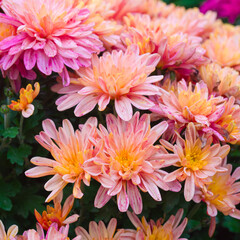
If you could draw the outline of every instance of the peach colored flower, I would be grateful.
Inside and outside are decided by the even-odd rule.
[[[53,223],[49,228],[45,236],[42,226],[39,224],[37,224],[37,231],[33,229],[28,230],[23,233],[23,237],[22,240],[69,240],[68,236],[69,226],[69,225],[62,227],[58,230],[57,224],[55,223]],[[82,239],[78,236],[73,239],[74,240],[80,240]]]
[[[211,177],[217,172],[222,172],[228,170],[220,166],[222,162],[223,158],[225,158],[231,149],[228,145],[220,146],[220,144],[215,144],[211,146],[212,140],[213,139],[209,138],[205,145],[201,140],[197,134],[196,128],[193,123],[189,123],[186,129],[185,140],[179,136],[177,140],[177,144],[173,146],[173,145],[168,142],[164,140],[160,140],[163,146],[173,152],[178,159],[178,161],[173,165],[179,168],[165,176],[164,179],[167,183],[169,181],[173,181],[176,179],[180,181],[185,181],[184,194],[186,201],[192,200],[195,190],[195,186],[199,187],[204,188],[205,184],[211,182]],[[166,155],[166,159],[170,156]]]
[[[15,240],[15,238],[18,232],[18,226],[14,225],[10,226],[6,234],[5,229],[5,228],[1,220],[0,221],[0,239],[3,240]]]
[[[235,99],[234,97],[230,97],[228,101],[224,105],[221,111],[221,115],[217,118],[213,119],[214,120],[209,127],[205,127],[202,131],[213,134],[221,141],[227,142],[233,144],[239,144],[240,142],[240,108],[238,104],[235,104]]]
[[[198,189],[195,194],[193,200],[198,203],[202,200],[202,201],[206,202],[207,206],[207,213],[212,217],[216,216],[218,211],[222,212],[224,215],[228,215],[235,218],[240,219],[240,211],[236,207],[240,202],[240,182],[234,182],[240,179],[240,166],[235,170],[231,176],[232,169],[232,165],[230,164],[223,166],[229,170],[226,172],[220,173],[216,173],[212,178],[212,182],[206,186],[206,189]]]
[[[173,214],[163,225],[164,220],[161,218],[155,222],[152,219],[148,224],[147,222],[145,218],[146,217],[142,217],[142,221],[141,222],[135,214],[128,211],[127,213],[129,218],[132,223],[136,228],[136,238],[134,239],[141,240],[151,240],[155,239],[166,240],[188,240],[184,238],[179,238],[183,232],[187,224],[187,218],[184,218],[184,219],[180,225],[179,224],[183,215],[183,209],[179,209],[175,217]]]
[[[111,8],[114,12],[112,18],[116,20],[122,20],[124,16],[125,16],[129,13],[148,13],[149,9],[149,8],[151,5],[152,0],[110,0],[111,6]],[[150,6],[149,4],[150,2]]]
[[[81,237],[81,240],[114,240],[127,239],[120,236],[124,233],[124,229],[121,229],[116,232],[117,222],[118,221],[114,218],[112,218],[109,223],[107,227],[105,225],[103,222],[104,221],[99,221],[98,225],[96,222],[92,221],[89,224],[89,234],[84,228],[80,227],[80,226],[75,229],[75,232],[77,236]],[[132,238],[128,238],[129,240]]]
[[[165,18],[169,16],[169,15],[177,9],[180,9],[184,7],[178,7],[174,4],[173,3],[167,4],[164,2],[160,0],[149,0],[148,3],[148,9],[146,13],[147,14],[151,16],[151,18],[160,18],[158,17]]]
[[[113,19],[112,18],[112,14],[113,16],[114,12],[111,8],[111,4],[109,1],[97,0],[85,0],[85,5],[84,5],[90,12],[90,14],[88,18],[85,22],[86,23],[94,23],[94,29],[93,31],[99,38],[103,43],[105,48],[109,49],[120,43],[120,33],[123,27],[122,24],[119,23]]]
[[[77,105],[74,112],[76,116],[80,117],[92,111],[98,103],[99,111],[104,111],[111,100],[114,100],[115,108],[119,117],[126,121],[131,119],[133,112],[132,105],[139,109],[145,110],[154,106],[154,104],[146,97],[144,95],[148,96],[152,95],[159,94],[159,88],[151,83],[153,83],[161,80],[163,76],[152,76],[148,77],[155,69],[156,66],[159,61],[159,54],[149,54],[139,55],[139,50],[137,46],[133,45],[124,53],[121,51],[106,52],[99,59],[95,54],[92,59],[92,68],[82,68],[77,72],[80,76],[79,78],[71,79],[71,84],[68,91],[58,85],[54,88],[59,93],[68,93],[56,101],[59,111],[62,111]]]
[[[34,84],[35,90],[32,89],[32,85],[30,84],[27,85],[26,89],[22,88],[21,88],[19,92],[20,94],[19,98],[16,102],[12,100],[10,105],[8,105],[9,108],[14,111],[21,111],[23,117],[27,118],[31,116],[33,114],[34,110],[34,105],[30,103],[34,102],[33,101],[38,95],[40,91],[40,86],[38,82],[37,82]]]
[[[32,177],[32,178],[50,175],[54,175],[44,186],[47,191],[51,191],[51,193],[45,201],[48,202],[55,198],[64,187],[69,183],[74,183],[73,192],[73,196],[76,198],[81,198],[83,194],[80,188],[82,182],[89,187],[92,176],[98,176],[101,172],[101,166],[96,165],[90,160],[95,157],[95,156],[98,151],[98,147],[94,147],[89,138],[93,138],[97,137],[96,125],[97,127],[97,118],[89,118],[85,124],[81,126],[81,130],[74,130],[71,124],[67,119],[63,120],[63,127],[60,127],[57,132],[54,122],[49,119],[46,120],[42,123],[44,131],[40,132],[40,134],[35,137],[38,142],[52,154],[54,160],[41,157],[35,157],[31,159],[32,163],[37,166],[25,172],[27,177]],[[85,162],[88,161],[88,167],[91,171],[91,174],[85,171]]]
[[[240,70],[240,28],[232,26],[232,25],[225,24],[220,27],[216,29],[213,33],[210,34],[210,38],[203,43],[203,46],[206,50],[206,56],[208,57],[214,62],[218,64],[223,67],[231,67],[237,69],[235,70]]]
[[[227,67],[221,68],[221,66],[215,63],[212,63],[205,66],[201,66],[199,70],[201,78],[207,85],[210,92],[211,93],[215,95],[225,96],[229,98],[230,96],[234,96],[237,103],[239,103],[240,101],[240,77],[239,73],[235,70],[231,68]]]
[[[117,201],[118,207],[121,212],[126,212],[130,204],[130,206],[137,215],[142,212],[142,199],[138,187],[144,192],[148,192],[156,201],[161,201],[161,196],[158,187],[165,190],[179,191],[181,187],[177,181],[166,184],[163,180],[163,178],[167,173],[159,168],[172,165],[176,160],[175,156],[172,160],[171,156],[166,162],[162,158],[161,149],[159,145],[153,145],[167,128],[167,122],[162,122],[152,128],[150,126],[150,116],[146,114],[142,115],[139,119],[139,112],[137,112],[130,121],[126,122],[119,118],[116,118],[113,114],[108,114],[106,119],[107,125],[107,129],[101,125],[99,126],[100,130],[99,134],[100,138],[95,144],[97,146],[103,142],[103,149],[96,157],[94,161],[95,163],[103,166],[103,172],[105,172],[114,180],[114,184],[110,187],[101,186],[99,189],[94,202],[95,207],[100,208],[104,206],[109,201],[111,197],[117,195]]]
[[[43,211],[42,215],[35,209],[34,211],[36,219],[43,228],[43,229],[47,231],[51,225],[54,222],[58,224],[58,229],[63,226],[70,224],[77,221],[79,216],[78,214],[75,214],[69,217],[67,217],[70,212],[72,208],[74,203],[74,199],[73,195],[70,195],[66,200],[63,206],[63,208],[61,207],[61,203],[63,196],[62,192],[60,192],[57,197],[53,199],[54,204],[54,208],[49,205],[47,207],[47,211]]]
[[[30,79],[35,79],[36,75],[33,69],[36,66],[44,75],[49,75],[53,72],[59,73],[63,80],[64,85],[69,85],[69,77],[66,66],[76,70],[81,66],[89,66],[92,53],[98,53],[102,47],[102,43],[99,39],[93,32],[93,24],[85,24],[84,21],[89,17],[89,10],[83,7],[83,2],[76,0],[42,0],[38,1],[32,0],[2,0],[2,8],[5,14],[0,14],[0,22],[10,24],[17,30],[15,35],[7,38],[0,42],[0,67],[15,81],[19,80],[19,74],[23,77]]]
[[[215,117],[219,117],[219,110],[221,110],[225,102],[223,98],[209,95],[207,85],[203,81],[198,83],[193,87],[191,81],[188,86],[186,82],[187,81],[183,80],[178,83],[177,88],[173,93],[173,91],[167,92],[162,89],[162,95],[159,99],[155,98],[156,104],[154,108],[151,108],[151,111],[155,112],[179,123],[185,124],[191,122],[193,122],[201,126],[209,126],[211,121]]]
[[[149,15],[135,14],[128,14],[128,16],[124,18],[124,22],[127,27],[127,31],[123,32],[121,38],[124,45],[119,48],[123,48],[132,44],[137,44],[140,48],[141,53],[149,52],[154,53],[160,53],[161,58],[157,66],[162,69],[171,69],[186,75],[190,74],[196,67],[208,62],[207,58],[203,56],[205,54],[205,50],[201,46],[202,37],[191,36],[185,33],[176,31],[177,32],[171,32],[171,25],[162,26],[163,22],[167,20],[159,18],[151,19]]]
[[[221,25],[221,21],[219,19],[217,22],[217,14],[214,12],[209,11],[205,14],[201,13],[198,8],[184,9],[186,8],[176,8],[167,18],[163,19],[161,19],[161,27],[166,30],[168,35],[170,35],[178,32],[187,33],[188,35],[197,36],[204,38],[207,38],[211,32],[213,32],[215,28]]]

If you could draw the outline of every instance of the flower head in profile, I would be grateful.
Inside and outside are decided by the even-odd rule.
[[[240,142],[240,108],[238,104],[235,104],[235,99],[234,97],[230,97],[228,101],[224,105],[222,109],[222,114],[212,122],[210,126],[203,129],[205,132],[214,134],[220,141],[227,142],[232,144],[236,144]]]
[[[144,192],[148,192],[155,201],[161,201],[161,196],[158,187],[165,190],[179,191],[181,187],[177,181],[168,184],[163,181],[163,178],[167,173],[159,168],[169,166],[177,160],[170,157],[166,163],[162,160],[160,145],[153,145],[167,128],[167,122],[162,122],[152,128],[150,126],[150,116],[146,114],[142,115],[139,119],[139,112],[137,112],[130,121],[126,122],[119,118],[116,118],[113,114],[108,114],[106,119],[107,125],[107,129],[100,125],[100,130],[99,134],[100,138],[95,144],[99,146],[101,141],[104,142],[103,150],[98,154],[94,161],[104,167],[104,171],[114,180],[114,184],[108,188],[101,186],[99,189],[94,202],[96,208],[100,208],[106,204],[110,199],[113,196],[117,195],[117,201],[118,207],[121,212],[126,212],[130,204],[130,206],[137,215],[142,212],[142,199],[139,191],[139,187]]]
[[[69,240],[68,233],[69,229],[69,225],[62,227],[58,230],[58,226],[57,223],[53,223],[49,228],[45,236],[44,231],[41,225],[39,224],[37,224],[37,231],[33,229],[28,230],[23,233],[22,239],[25,240]],[[78,236],[73,239],[74,240],[79,240],[82,239]]]
[[[118,221],[114,218],[112,218],[109,223],[107,227],[105,225],[103,222],[104,221],[99,221],[98,225],[96,222],[92,221],[89,224],[89,234],[84,228],[80,227],[80,226],[75,229],[75,232],[78,237],[81,237],[81,240],[117,240],[124,239],[120,236],[125,232],[123,231],[125,230],[121,229],[116,232],[117,222]]]
[[[78,214],[75,214],[69,217],[67,217],[70,212],[72,208],[74,203],[74,199],[73,195],[70,195],[66,200],[63,206],[63,208],[61,207],[61,203],[63,195],[61,191],[57,197],[53,199],[54,204],[54,208],[48,205],[47,207],[47,211],[43,211],[42,216],[35,208],[35,216],[40,225],[42,226],[44,230],[48,230],[52,223],[57,223],[58,225],[58,230],[62,226],[76,222],[79,216]]]
[[[151,108],[154,104],[146,96],[159,94],[159,88],[152,84],[162,79],[162,76],[152,76],[148,77],[154,70],[160,58],[158,54],[149,54],[139,55],[139,50],[137,46],[130,46],[124,54],[122,51],[105,52],[99,59],[95,54],[92,59],[92,67],[86,68],[81,68],[78,72],[80,77],[71,79],[71,84],[68,91],[58,85],[55,87],[59,93],[63,92],[68,93],[56,101],[59,111],[65,110],[75,105],[77,105],[74,112],[76,116],[80,117],[92,111],[97,104],[98,104],[100,112],[104,110],[112,99],[115,105],[116,112],[120,118],[126,121],[130,120],[133,114],[132,105],[139,109],[145,110]]]
[[[207,85],[210,92],[211,93],[215,95],[225,96],[229,98],[231,96],[235,97],[236,103],[240,102],[240,76],[238,72],[232,68],[228,67],[224,67],[224,68],[220,67],[217,63],[212,63],[207,65],[199,67],[200,76]]]
[[[212,139],[208,140],[205,145],[201,140],[197,134],[196,128],[193,123],[189,123],[186,130],[185,136],[185,140],[180,137],[177,140],[177,144],[174,146],[165,140],[161,140],[161,144],[171,151],[173,151],[178,160],[174,165],[178,167],[178,169],[170,173],[166,176],[164,178],[165,181],[172,181],[176,179],[180,181],[185,181],[184,194],[186,201],[190,201],[193,197],[195,192],[195,186],[203,188],[211,181],[211,177],[217,172],[223,172],[228,170],[220,166],[222,162],[225,157],[226,157],[230,150],[230,148],[228,145],[220,146],[220,144],[215,144],[211,146]],[[165,156],[168,158],[168,155]]]
[[[212,182],[206,186],[206,189],[199,189],[195,194],[193,200],[196,202],[204,201],[207,205],[207,212],[211,217],[215,217],[218,211],[222,212],[224,215],[228,215],[235,218],[240,219],[240,211],[236,207],[240,202],[240,183],[235,181],[240,180],[240,166],[235,170],[231,176],[232,169],[232,165],[230,164],[223,166],[229,170],[227,172],[217,173],[212,177]]]
[[[18,226],[14,225],[10,226],[6,234],[5,229],[5,228],[1,220],[0,221],[0,239],[3,240],[15,240],[15,236],[17,235],[18,231]]]
[[[83,65],[85,67],[91,65],[91,57],[92,53],[99,52],[102,47],[102,43],[99,39],[93,32],[93,24],[84,24],[89,15],[88,9],[84,8],[82,1],[74,0],[66,0],[62,1],[56,0],[42,0],[38,1],[32,0],[2,0],[2,7],[4,14],[1,13],[0,22],[10,24],[17,30],[15,35],[6,38],[0,42],[0,66],[15,81],[19,80],[19,75],[29,79],[35,79],[36,75],[33,70],[35,66],[45,75],[49,75],[53,72],[59,73],[62,78],[64,86],[69,84],[69,76],[66,67],[76,70]]]
[[[218,64],[223,67],[231,67],[237,69],[235,70],[240,70],[240,28],[232,26],[232,25],[225,24],[220,27],[215,29],[215,31],[210,34],[210,38],[205,41],[202,46],[205,48],[206,52],[206,56],[210,58],[213,62]]]
[[[54,175],[45,185],[45,189],[52,192],[51,193],[46,200],[48,202],[55,198],[59,193],[68,183],[74,183],[73,192],[73,196],[76,198],[81,198],[83,194],[80,187],[82,182],[89,187],[90,184],[91,176],[96,176],[101,174],[101,167],[94,164],[91,160],[95,156],[98,151],[97,147],[94,148],[90,140],[90,138],[94,139],[97,135],[96,128],[97,122],[96,118],[90,118],[80,129],[74,131],[73,127],[68,120],[63,120],[63,127],[59,127],[58,132],[55,125],[50,119],[43,121],[43,127],[44,131],[40,132],[40,134],[35,137],[38,142],[51,153],[54,160],[41,157],[35,157],[31,159],[32,163],[37,166],[25,172],[26,176],[34,178],[43,176]],[[88,162],[88,168],[92,170],[90,174],[84,170],[84,165],[87,160]]]
[[[40,86],[38,82],[37,82],[34,84],[35,90],[32,89],[32,85],[30,84],[27,85],[26,89],[22,88],[21,88],[19,93],[20,93],[19,99],[16,101],[14,101],[12,100],[10,105],[8,105],[9,108],[14,111],[21,111],[23,117],[27,118],[31,116],[33,114],[34,110],[34,105],[30,103],[34,102],[33,101],[38,95],[40,91]]]
[[[216,11],[219,17],[224,18],[228,18],[229,22],[234,23],[238,16],[240,16],[239,0],[207,0],[205,1],[204,1],[200,8],[201,12],[205,13],[210,10],[215,11]]]
[[[128,211],[127,213],[129,218],[132,223],[136,228],[136,238],[134,239],[143,240],[151,240],[156,239],[167,240],[169,239],[174,240],[183,239],[184,238],[180,238],[187,224],[187,218],[184,218],[181,224],[179,225],[180,222],[183,215],[183,209],[179,209],[175,217],[173,214],[163,225],[164,220],[161,218],[155,222],[152,220],[148,223],[145,218],[146,217],[142,217],[142,221],[141,222],[135,214]]]

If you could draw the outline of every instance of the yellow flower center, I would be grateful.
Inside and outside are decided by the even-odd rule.
[[[207,116],[211,114],[214,111],[215,107],[214,103],[211,99],[209,100],[203,98],[204,94],[202,91],[193,91],[195,92],[190,91],[190,87],[188,90],[189,91],[182,91],[180,92],[178,97],[181,108],[182,106],[183,112],[183,116],[188,119],[189,117],[189,113],[185,107],[189,107],[188,108],[193,115],[202,115]]]
[[[164,228],[164,226],[158,226],[160,227],[154,226],[153,225],[153,229],[152,232],[150,236],[144,238],[144,239],[149,240],[173,240],[173,238],[172,229],[170,228],[171,229],[167,228]]]
[[[200,140],[197,140],[197,141],[193,147],[187,147],[186,145],[185,152],[185,158],[182,162],[182,164],[183,166],[188,168],[194,171],[201,169],[206,165],[207,165],[207,160],[202,160],[202,152]]]
[[[55,146],[51,149],[51,153],[55,160],[59,163],[61,163],[57,166],[54,166],[54,170],[60,175],[62,176],[67,174],[71,174],[73,177],[77,177],[84,173],[85,173],[82,167],[83,162],[84,163],[86,155],[87,156],[92,156],[92,149],[81,151],[80,147],[81,147],[76,137],[72,135],[72,139],[69,142],[71,143],[64,145],[66,144],[58,143],[59,147],[59,148]],[[86,178],[86,173],[85,176]]]
[[[208,191],[209,191],[213,193],[213,195],[206,194],[205,197],[205,199],[209,201],[216,206],[218,206],[220,207],[224,205],[223,199],[227,196],[231,188],[231,184],[228,184],[228,175],[215,174],[210,185],[208,185]]]
[[[15,35],[16,31],[14,27],[8,24],[2,23],[0,23],[0,41],[1,41],[10,36],[11,36]]]
[[[115,159],[119,164],[120,162],[121,167],[124,172],[130,171],[132,169],[133,165],[133,164],[135,161],[135,156],[132,156],[134,155],[130,153],[126,150],[121,150],[123,151],[120,151],[118,155],[117,155]]]

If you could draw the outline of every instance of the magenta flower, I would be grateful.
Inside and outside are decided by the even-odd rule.
[[[238,16],[240,16],[240,5],[239,0],[208,0],[204,2],[200,8],[201,12],[205,13],[209,10],[212,10],[217,12],[219,17],[224,18],[228,18],[229,22],[234,23]]]

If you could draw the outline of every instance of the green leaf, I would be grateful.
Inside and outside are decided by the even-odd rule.
[[[17,214],[22,216],[23,218],[27,218],[29,215],[29,213],[34,213],[34,209],[36,209],[40,212],[42,212],[45,208],[44,206],[45,198],[41,196],[36,195],[35,190],[28,187],[24,191],[24,189],[15,197],[16,203],[14,203],[14,208],[13,210],[17,211]]]
[[[13,165],[15,163],[21,166],[23,166],[24,162],[24,158],[27,158],[31,153],[32,147],[28,145],[24,144],[25,145],[22,145],[18,148],[14,148],[10,146],[7,155],[7,157]]]
[[[4,130],[2,130],[1,135],[5,138],[9,137],[10,138],[14,138],[18,135],[19,131],[17,127],[12,127],[8,128]]]
[[[230,232],[236,233],[240,233],[240,221],[237,219],[233,218],[229,216],[225,216],[224,219],[223,226],[227,228]]]
[[[11,211],[12,207],[12,203],[10,199],[9,197],[8,199],[8,197],[4,195],[0,195],[0,208],[6,211]]]
[[[18,181],[14,181],[9,183],[7,183],[1,180],[0,183],[0,208],[6,211],[10,211],[12,208],[12,202],[10,198],[16,196],[17,193],[20,192],[21,188],[21,186],[19,182]]]

